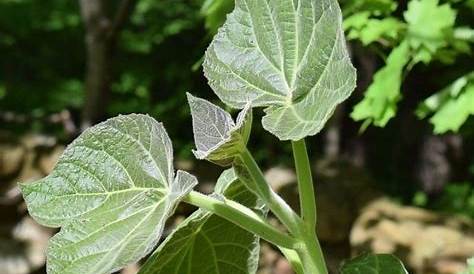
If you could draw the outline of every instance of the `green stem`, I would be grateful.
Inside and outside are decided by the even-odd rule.
[[[309,158],[307,152],[306,144],[304,139],[302,139],[298,141],[292,141],[292,146],[296,169],[298,181],[298,187],[300,198],[300,203],[301,215],[305,224],[309,230],[316,230],[316,221],[317,215],[315,194],[314,190],[310,164]]]
[[[303,236],[301,248],[296,248],[296,251],[300,257],[305,271],[304,273],[319,274],[328,274],[328,272],[325,261],[323,253],[321,247],[314,231],[306,231]]]
[[[246,230],[255,234],[273,244],[286,248],[294,248],[296,244],[296,240],[288,235],[281,232],[263,220],[260,216],[250,209],[236,202],[224,198],[218,199],[205,195],[195,191],[193,191],[184,197],[183,201],[198,207],[209,211],[241,227]]]
[[[260,199],[262,199],[268,207],[275,215],[288,229],[295,236],[299,234],[300,229],[302,222],[300,218],[282,198],[276,193],[273,190],[266,181],[262,172],[249,151],[246,147],[239,155],[239,157],[246,169],[250,178],[247,178],[238,172],[240,180],[249,187],[252,191],[256,192]]]

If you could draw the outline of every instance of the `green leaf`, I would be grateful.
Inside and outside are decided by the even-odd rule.
[[[234,10],[213,40],[206,53],[204,64],[204,71],[210,85],[221,100],[231,107],[242,108],[250,102],[253,107],[265,107],[265,115],[262,121],[264,128],[282,140],[296,140],[318,133],[332,114],[336,106],[347,98],[355,87],[355,70],[349,58],[342,29],[342,18],[340,9],[336,0],[283,0],[279,1],[237,0]]]
[[[393,17],[389,17],[382,19],[371,19],[368,12],[362,12],[354,15],[348,18],[344,22],[344,29],[349,30],[348,39],[359,39],[365,46],[371,43],[382,39],[387,40],[398,40],[401,31],[404,27],[403,23],[397,19]]]
[[[372,123],[377,126],[384,127],[389,120],[395,116],[398,102],[401,98],[400,90],[402,78],[403,69],[410,59],[410,50],[408,45],[406,42],[402,42],[397,48],[393,49],[388,58],[386,66],[378,71],[374,76],[374,81],[369,87],[364,96],[364,99],[355,106],[351,116],[356,121],[364,120],[368,123]]]
[[[34,183],[21,185],[21,189],[31,215],[41,224],[53,227],[62,227],[60,232],[51,239],[47,252],[48,257],[47,266],[48,273],[75,274],[111,273],[141,258],[151,251],[160,238],[165,221],[173,212],[181,197],[188,193],[197,182],[194,176],[182,171],[174,175],[172,148],[171,142],[163,126],[152,118],[145,115],[133,114],[114,118],[88,129],[67,148],[51,174],[47,177]]]
[[[362,11],[366,11],[374,15],[378,16],[385,15],[385,16],[390,14],[397,9],[398,4],[397,1],[391,0],[350,0],[348,1],[343,1],[343,11],[344,15],[352,14],[356,14]]]
[[[235,156],[239,154],[241,150],[245,148],[250,133],[252,120],[252,110],[249,103],[239,114],[236,123],[232,119],[231,115],[219,107],[203,99],[195,97],[188,93],[187,96],[191,111],[193,123],[193,128],[195,143],[197,149],[193,151],[197,159],[206,159],[222,166],[227,166],[233,163]]]
[[[225,22],[226,15],[231,12],[234,7],[234,0],[206,0],[203,4],[201,9],[201,13],[205,18],[205,25],[210,33],[215,34],[220,26]]]
[[[434,133],[441,134],[450,131],[457,132],[459,129],[466,121],[470,115],[474,115],[474,71],[456,80],[452,84],[424,100],[418,107],[416,111],[417,116],[421,119],[423,119],[432,114],[435,114],[430,118],[430,122],[434,125]]]
[[[256,272],[258,264],[259,248],[259,238],[230,222],[202,209],[199,209],[179,225],[174,231],[158,248],[142,267],[139,274],[166,274],[170,273],[189,274],[252,274]],[[215,195],[224,195],[254,209],[257,205],[256,197],[247,190],[245,186],[238,181],[233,169],[228,169],[222,174],[217,183]]]
[[[456,17],[456,12],[447,4],[439,5],[439,0],[411,0],[408,5],[408,10],[404,13],[404,17],[408,25],[408,31],[407,38],[411,47],[418,50],[414,58],[416,62],[421,61],[428,63],[437,50],[447,45],[447,38],[449,33],[452,32]]]
[[[341,269],[341,274],[408,274],[408,272],[403,265],[401,261],[394,256],[389,254],[367,254],[355,258],[345,263],[344,264]]]

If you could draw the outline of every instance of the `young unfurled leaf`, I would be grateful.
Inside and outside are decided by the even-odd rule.
[[[227,166],[231,164],[238,153],[245,148],[251,130],[252,116],[252,111],[249,104],[245,106],[238,116],[235,123],[230,114],[225,111],[221,108],[203,99],[195,97],[188,93],[188,100],[191,110],[194,136],[196,148],[193,152],[198,159],[205,159],[223,166]]]
[[[158,242],[166,220],[173,212],[181,197],[188,193],[197,182],[194,176],[179,170],[175,178],[173,166],[172,144],[163,126],[149,116],[133,114],[114,118],[88,129],[67,148],[52,173],[47,177],[35,183],[20,185],[30,213],[40,224],[53,227],[62,227],[60,232],[51,239],[47,253],[48,257],[47,268],[49,274],[82,274],[111,273],[145,256]]]
[[[385,254],[367,254],[355,258],[345,263],[344,264],[341,269],[341,274],[408,274],[408,272],[403,265],[403,263],[393,255]]]
[[[219,98],[231,107],[244,108],[249,101],[253,107],[265,107],[266,114],[262,121],[264,128],[283,140],[296,140],[318,133],[332,114],[336,106],[350,95],[355,86],[355,71],[348,56],[342,26],[341,12],[336,0],[288,0],[272,1],[250,0],[237,0],[233,11],[222,28],[218,32],[207,51],[204,64],[204,71],[210,85]]]
[[[352,118],[357,121],[364,120],[368,123],[372,123],[377,126],[383,127],[396,114],[397,104],[401,97],[400,90],[402,79],[402,73],[404,68],[410,59],[410,50],[408,45],[405,41],[392,51],[387,60],[387,65],[375,74],[373,83],[369,87],[365,94],[364,99],[356,105],[351,115]]]
[[[161,244],[140,270],[139,274],[166,274],[170,273],[189,274],[252,274],[256,272],[258,264],[259,248],[259,238],[232,223],[202,209],[199,209],[177,227],[173,233]],[[245,186],[238,181],[233,169],[225,170],[218,180],[216,187],[216,195],[224,195],[228,198],[235,200],[251,208],[255,208],[257,204],[256,197],[247,190]]]

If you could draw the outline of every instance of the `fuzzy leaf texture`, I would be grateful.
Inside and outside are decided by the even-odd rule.
[[[244,108],[239,114],[235,123],[231,115],[219,107],[203,99],[195,97],[188,93],[187,94],[192,116],[193,124],[193,130],[196,148],[193,152],[197,159],[205,159],[222,166],[230,166],[234,160],[235,156],[239,154],[241,150],[245,149],[251,131],[252,117],[252,110],[249,103]]]
[[[194,176],[179,170],[175,177],[173,166],[172,144],[162,124],[145,115],[131,114],[110,119],[87,130],[72,143],[67,148],[51,174],[45,178],[34,183],[21,185],[21,189],[31,215],[41,224],[52,227],[63,227],[50,241],[47,252],[47,270],[49,274],[96,274],[111,273],[142,258],[154,248],[160,238],[166,220],[173,212],[181,197],[188,193],[197,182]]]
[[[474,115],[474,72],[472,72],[462,77],[461,77],[445,88],[424,100],[417,108],[417,116],[422,119],[430,115],[432,115],[429,121],[434,127],[434,132],[437,134],[441,134],[450,131],[457,132],[466,121],[468,120],[469,116]]]
[[[259,248],[259,238],[230,222],[199,208],[198,210],[180,224],[174,231],[157,249],[140,270],[139,274],[166,274],[170,273],[189,274],[255,274],[258,266]],[[215,196],[224,195],[228,198],[241,203],[251,208],[258,207],[256,197],[248,191],[244,185],[238,181],[232,168],[223,172],[216,185]]]
[[[374,79],[365,94],[364,99],[355,106],[351,116],[356,121],[365,120],[363,128],[372,123],[377,126],[384,127],[389,120],[395,116],[398,102],[401,98],[400,90],[402,79],[403,70],[410,59],[408,43],[404,42],[394,49],[393,49],[388,58],[386,66],[378,71],[374,76]]]
[[[394,256],[389,254],[367,254],[355,258],[345,263],[344,264],[341,269],[341,274],[408,274],[408,272],[403,265],[401,261]]]
[[[348,55],[342,25],[341,11],[336,0],[236,0],[234,11],[229,15],[224,25],[220,29],[206,52],[204,64],[204,71],[210,85],[219,98],[228,105],[235,108],[244,108],[249,101],[252,107],[264,107],[266,115],[262,119],[263,127],[281,140],[298,140],[308,136],[317,134],[322,128],[334,111],[336,106],[347,98],[355,87],[356,74]]]

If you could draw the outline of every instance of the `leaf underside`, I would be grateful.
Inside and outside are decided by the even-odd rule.
[[[175,230],[158,248],[153,255],[149,258],[138,274],[167,274],[171,273],[188,274],[252,274],[256,272],[258,264],[259,248],[259,241],[258,237],[223,219],[204,210],[199,209],[179,225]],[[233,170],[229,169],[222,174],[217,183],[215,195],[223,195],[252,208],[256,207],[256,199],[237,178]]]
[[[60,232],[51,239],[47,252],[47,271],[51,274],[85,274],[110,273],[138,260],[150,252],[157,243],[161,235],[165,221],[173,212],[177,203],[198,181],[191,175],[179,170],[175,178],[172,164],[173,160],[171,141],[162,125],[149,116],[132,114],[114,118],[88,129],[67,148],[52,173],[45,178],[34,183],[21,185],[21,189],[31,215],[41,224],[52,227],[62,227]]]
[[[342,266],[341,270],[341,274],[408,274],[402,262],[394,256],[389,254],[367,254],[355,258],[347,262]]]
[[[264,128],[283,140],[296,140],[318,133],[332,114],[336,106],[348,97],[355,87],[355,71],[349,59],[342,28],[342,18],[340,9],[336,0],[236,0],[235,10],[229,15],[226,22],[215,37],[205,54],[204,71],[210,85],[221,100],[230,106],[236,108],[243,108],[249,101],[253,107],[267,107],[262,121]]]

